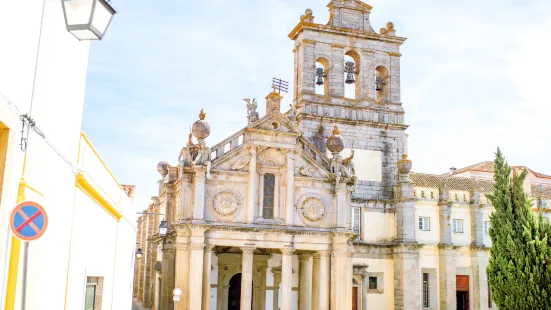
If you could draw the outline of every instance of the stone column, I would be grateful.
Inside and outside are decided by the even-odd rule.
[[[483,209],[484,205],[480,204],[470,204],[471,216],[471,239],[472,241],[471,246],[478,247],[484,247],[484,228]],[[475,193],[475,195],[480,195],[479,193]]]
[[[457,308],[456,291],[456,272],[455,251],[451,245],[439,244],[439,271],[438,269],[439,276],[440,302],[440,310],[454,310]]]
[[[312,40],[302,40],[301,45],[299,48],[301,50],[302,64],[302,76],[300,76],[301,88],[302,92],[304,93],[315,94],[315,87],[314,83],[315,79],[314,75],[315,65],[316,60],[314,54],[315,46],[316,42]]]
[[[361,277],[361,292],[359,292],[360,296],[361,304],[361,308],[359,309],[366,310],[367,310],[367,303],[368,281],[368,270],[367,272],[368,266],[366,265],[357,265],[353,267],[354,271],[354,274],[360,275]]]
[[[286,225],[294,225],[294,201],[295,187],[294,164],[294,154],[291,150],[287,154],[287,185],[286,206],[285,213],[286,211],[285,220]]]
[[[471,263],[473,274],[472,280],[473,284],[473,292],[474,310],[483,310],[488,309],[489,300],[488,281],[486,270],[488,263],[488,249],[484,248],[479,248],[471,247]]]
[[[194,208],[193,215],[193,219],[204,219],[204,214],[205,204],[204,206],[205,198],[205,192],[206,172],[206,168],[202,166],[193,167],[195,175],[194,182],[194,202],[193,204]]]
[[[253,223],[254,221],[255,208],[256,204],[255,201],[255,197],[257,193],[257,179],[256,165],[257,167],[256,160],[256,146],[250,146],[250,154],[251,158],[249,164],[248,171],[249,169],[247,188],[247,206],[246,211],[245,222],[249,223]]]
[[[214,246],[210,245],[206,245],[205,248],[203,258],[203,274],[202,283],[203,287],[202,292],[202,310],[209,310],[210,304],[210,284],[211,266],[212,250]]]
[[[241,288],[240,309],[251,309],[252,305],[252,288],[253,258],[253,254],[254,248],[250,247],[242,247],[242,277]]]
[[[313,256],[312,265],[312,284],[311,305],[312,309],[319,309],[320,307],[320,299],[319,301],[320,295],[320,272],[321,274],[320,265],[320,254],[316,252]]]
[[[190,244],[175,244],[176,251],[175,254],[175,265],[171,275],[166,275],[169,277],[174,277],[174,281],[171,281],[167,278],[173,285],[171,289],[167,293],[170,305],[172,305],[173,289],[176,288],[180,288],[182,291],[182,293],[180,301],[176,303],[177,307],[175,310],[188,310],[190,298],[189,293],[190,271]],[[165,281],[164,266],[163,267],[163,282]],[[174,309],[170,307],[166,309]]]
[[[282,268],[281,291],[281,301],[280,310],[288,310],[292,309],[292,250],[288,249],[281,249],[282,255]]]
[[[310,258],[313,256],[310,254],[300,254],[299,257],[299,310],[310,310],[311,308],[311,267]]]
[[[375,87],[375,81],[376,73],[374,63],[374,52],[370,50],[363,50],[362,53],[362,64],[361,62],[363,79],[362,90],[363,94],[362,99],[370,98],[372,99],[376,99],[375,92],[376,94]]]
[[[331,270],[330,263],[330,251],[320,251],[319,254],[319,306],[317,309],[322,310],[329,310],[330,301],[330,274],[331,276],[330,268]]]
[[[273,279],[274,283],[273,284],[273,305],[272,309],[276,310],[279,309],[279,289],[281,282],[281,276],[282,272],[281,267],[274,267],[273,269],[272,267]]]

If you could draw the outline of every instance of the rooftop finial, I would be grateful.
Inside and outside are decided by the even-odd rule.
[[[340,133],[338,128],[337,125],[335,125],[332,133],[334,134],[332,135],[339,135]]]
[[[204,120],[206,116],[206,112],[205,114],[203,109],[201,109],[201,111],[199,115],[200,120]]]

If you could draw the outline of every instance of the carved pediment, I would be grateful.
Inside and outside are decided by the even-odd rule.
[[[267,116],[252,124],[248,126],[248,128],[265,130],[275,132],[287,133],[302,134],[302,133],[298,126],[287,117],[283,115],[279,114],[273,114]]]

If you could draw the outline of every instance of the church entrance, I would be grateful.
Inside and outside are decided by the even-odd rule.
[[[358,287],[353,287],[352,296],[352,310],[358,310]]]
[[[456,286],[457,310],[469,310],[469,276],[463,275],[457,275],[456,278]]]
[[[229,284],[228,299],[228,310],[240,310],[241,287],[241,281],[242,275],[243,274],[239,273],[233,276],[230,280]],[[252,300],[253,299],[251,296],[251,305],[253,305]]]

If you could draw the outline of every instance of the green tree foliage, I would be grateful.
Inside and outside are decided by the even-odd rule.
[[[532,203],[524,191],[523,184],[527,174],[526,170],[520,173],[514,172],[511,178],[511,170],[499,148],[496,154],[494,165],[495,174],[494,178],[495,182],[493,194],[488,196],[496,211],[490,216],[491,226],[489,232],[492,242],[487,272],[491,290],[491,297],[493,301],[500,310],[521,310],[526,309],[535,310],[551,309],[551,243],[549,239],[551,230],[550,225],[543,221],[541,214],[535,214],[532,209]]]

